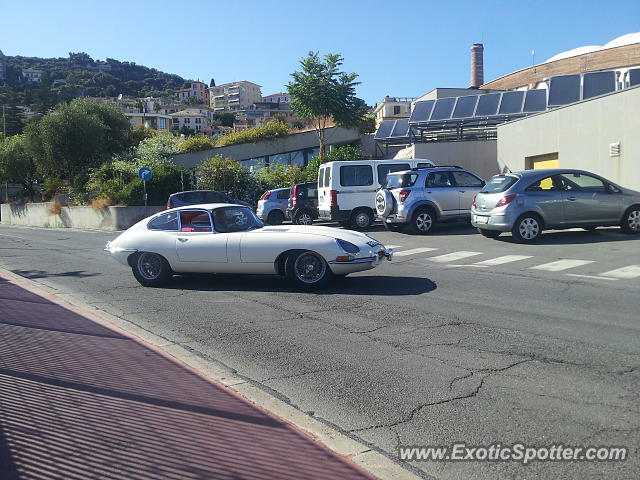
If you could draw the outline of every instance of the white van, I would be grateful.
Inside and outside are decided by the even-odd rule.
[[[433,162],[427,159],[392,159],[386,160],[337,161],[321,164],[318,174],[318,211],[319,219],[327,221],[336,221],[346,228],[365,229],[371,225],[376,217],[375,208],[375,194],[385,180],[388,173],[416,168],[436,166]]]

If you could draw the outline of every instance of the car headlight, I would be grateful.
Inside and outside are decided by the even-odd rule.
[[[338,244],[345,252],[353,254],[357,254],[360,250],[359,247],[352,243],[345,240],[340,239],[336,239],[336,240]]]

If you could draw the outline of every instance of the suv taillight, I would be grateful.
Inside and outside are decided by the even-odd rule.
[[[272,192],[270,191],[268,191],[264,193],[261,199],[264,200],[268,200],[270,197]]]
[[[508,205],[513,199],[517,197],[517,195],[515,194],[509,194],[504,196],[497,202],[496,207],[500,207]]]
[[[330,206],[337,206],[337,191],[335,190],[330,190],[329,195],[330,193]]]
[[[400,190],[399,194],[399,198],[400,202],[404,202],[411,192],[411,190],[407,190],[403,189],[404,190]]]
[[[297,204],[297,193],[298,187],[296,184],[293,188],[292,195],[292,205],[294,208]]]
[[[476,207],[476,199],[477,195],[474,195],[472,203],[472,207]]]

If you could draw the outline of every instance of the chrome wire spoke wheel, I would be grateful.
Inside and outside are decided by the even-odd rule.
[[[539,235],[540,229],[538,222],[534,218],[528,217],[520,221],[519,230],[520,234],[525,240],[530,240]]]
[[[297,278],[301,281],[307,283],[314,283],[320,280],[324,277],[326,270],[326,262],[316,254],[310,253],[305,253],[300,255],[295,259],[294,270]]]
[[[420,231],[425,232],[430,230],[432,225],[433,221],[430,214],[425,212],[422,212],[417,215],[415,222],[416,228]]]
[[[161,260],[159,256],[155,254],[149,253],[144,253],[138,256],[138,270],[141,276],[147,280],[154,280],[158,278],[161,274],[163,265]]]
[[[632,210],[628,215],[627,220],[630,230],[634,232],[640,232],[640,210]]]

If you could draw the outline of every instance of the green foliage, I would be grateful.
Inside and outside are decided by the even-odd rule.
[[[222,112],[220,113],[214,113],[212,118],[214,122],[219,122],[219,125],[230,127],[233,127],[235,120],[235,114],[228,112]]]
[[[270,189],[290,187],[295,184],[300,183],[306,180],[305,171],[298,166],[284,165],[280,164],[266,167],[259,170],[254,174],[258,179],[268,185]]]
[[[45,115],[39,122],[28,125],[26,132],[29,141],[38,153],[37,161],[40,171],[47,177],[56,176],[74,182],[75,176],[88,169],[99,165],[114,154],[128,149],[131,144],[131,125],[125,116],[113,105],[81,99],[76,99],[69,104],[60,106],[55,112]]]
[[[359,126],[367,110],[365,102],[355,96],[357,74],[343,72],[339,70],[344,58],[339,54],[326,54],[322,60],[317,52],[310,52],[307,57],[300,61],[302,71],[297,71],[291,74],[293,81],[288,84],[288,91],[292,98],[291,106],[294,112],[302,118],[311,120],[319,136],[320,150],[320,156],[324,158],[325,150],[325,130],[332,118],[338,125],[348,128],[355,128]]]
[[[215,148],[216,144],[215,140],[200,134],[187,138],[181,142],[179,148],[181,153],[191,153],[210,149]]]
[[[336,148],[327,153],[323,158],[319,155],[314,156],[309,162],[304,171],[305,176],[307,181],[313,181],[317,179],[318,170],[323,163],[338,161],[351,161],[371,158],[365,154],[357,147],[353,145],[345,145]]]
[[[367,114],[362,117],[359,127],[360,134],[364,134],[375,133],[376,127],[375,117],[371,114]]]
[[[220,137],[216,143],[216,147],[245,143],[250,143],[276,139],[288,135],[290,132],[289,128],[284,123],[277,121],[273,121],[262,126],[234,132]]]
[[[94,60],[86,53],[72,53],[66,58],[46,58],[11,56],[6,56],[7,69],[6,90],[14,93],[17,97],[16,104],[30,106],[34,111],[44,113],[55,104],[69,101],[79,96],[116,96],[120,94],[133,97],[162,96],[173,96],[175,90],[181,88],[185,81],[182,77],[166,73],[130,62],[122,62],[109,58],[104,61]],[[42,82],[34,84],[24,84],[21,73],[22,69],[34,69],[43,71]]]
[[[28,193],[31,200],[33,200],[36,192],[34,186],[38,178],[36,162],[34,160],[34,153],[29,143],[28,138],[24,135],[15,135],[6,139],[0,143],[0,179],[5,182],[18,183],[22,185]]]

